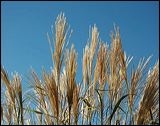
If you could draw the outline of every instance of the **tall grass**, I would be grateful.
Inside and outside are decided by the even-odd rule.
[[[127,57],[122,47],[122,45],[119,28],[115,28],[115,33],[111,33],[111,43],[110,47],[99,38],[99,31],[95,24],[91,30],[91,38],[89,38],[83,51],[82,64],[82,82],[76,82],[77,65],[81,63],[77,63],[78,54],[72,43],[71,49],[68,49],[68,44],[73,31],[69,29],[66,18],[63,14],[59,14],[55,23],[55,30],[53,30],[51,37],[47,34],[53,65],[51,72],[47,72],[42,68],[42,78],[38,77],[37,73],[32,69],[27,82],[31,85],[27,92],[22,91],[22,80],[19,74],[14,73],[12,79],[9,78],[5,69],[1,66],[1,111],[1,124],[17,124],[21,125],[26,124],[42,125],[43,124],[50,125],[54,124],[69,125],[73,124],[77,125],[92,124],[110,125],[121,124],[131,124],[135,125],[146,124],[159,124],[159,59],[153,68],[148,67],[151,57],[141,59],[136,69],[133,66],[130,71],[129,66],[134,57]]]

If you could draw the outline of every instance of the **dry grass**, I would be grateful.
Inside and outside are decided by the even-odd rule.
[[[73,124],[77,125],[92,124],[102,124],[100,125],[108,124],[112,125],[119,124],[131,124],[135,125],[144,124],[159,124],[159,60],[152,69],[148,69],[149,62],[152,58],[150,57],[145,60],[141,59],[136,69],[132,67],[132,69],[127,69],[134,57],[127,57],[122,47],[119,28],[115,28],[115,33],[111,33],[111,42],[110,49],[108,44],[99,39],[99,34],[98,29],[95,24],[91,29],[91,34],[83,51],[82,64],[82,82],[76,82],[77,67],[78,63],[77,62],[78,54],[72,43],[71,49],[68,49],[68,45],[72,31],[70,32],[65,16],[61,13],[57,18],[55,24],[55,30],[52,29],[51,39],[48,32],[47,35],[53,63],[53,68],[50,73],[46,72],[43,68],[42,73],[42,78],[38,77],[37,73],[33,70],[32,70],[28,80],[31,87],[27,92],[22,91],[21,77],[16,73],[13,74],[13,79],[9,79],[7,73],[1,65],[1,80],[2,84],[1,97],[1,124],[17,124],[21,125],[25,124],[42,125],[42,124],[49,125],[57,124],[64,125]]]
[[[159,103],[159,62],[157,62],[157,63],[153,69],[153,70],[148,73],[147,80],[146,79],[147,83],[146,86],[144,90],[144,94],[142,96],[142,100],[141,98],[138,112],[138,116],[136,122],[136,124],[147,124],[149,123],[154,124],[154,119],[153,121],[154,117],[153,112],[158,111],[154,109],[158,109],[156,108]]]

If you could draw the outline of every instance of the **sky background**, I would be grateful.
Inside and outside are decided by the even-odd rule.
[[[74,43],[76,49],[78,53],[78,62],[77,81],[80,82],[82,73],[82,59],[83,49],[89,36],[89,26],[96,24],[100,33],[100,37],[103,41],[108,43],[110,46],[110,32],[114,30],[113,23],[120,27],[120,32],[122,41],[122,45],[127,54],[134,57],[133,62],[135,65],[139,61],[141,57],[147,57],[153,55],[150,66],[153,66],[157,60],[159,56],[159,2],[72,2],[33,2],[1,2],[1,63],[9,73],[16,71],[22,75],[22,78],[29,74],[31,65],[40,76],[41,74],[42,65],[46,70],[46,71],[50,71],[50,67],[52,66],[51,54],[50,53],[49,46],[46,34],[47,32],[51,33],[51,25],[54,25],[57,16],[60,12],[64,12],[68,22],[73,30],[72,38],[71,39],[71,43]],[[23,80],[25,85],[25,80]]]

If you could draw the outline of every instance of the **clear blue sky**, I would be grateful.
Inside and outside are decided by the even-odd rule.
[[[153,54],[151,65],[155,65],[154,64],[159,56],[159,2],[76,2],[70,1],[72,2],[1,2],[1,63],[7,70],[10,73],[16,70],[16,71],[24,76],[28,75],[31,66],[40,74],[42,66],[48,71],[50,71],[50,66],[52,66],[51,56],[47,39],[46,32],[51,32],[50,27],[54,23],[57,16],[61,11],[64,12],[68,22],[73,30],[71,42],[73,42],[78,53],[78,72],[77,81],[80,81],[82,70],[81,64],[82,62],[82,53],[89,35],[89,26],[95,24],[96,24],[99,30],[101,39],[106,42],[107,41],[110,45],[110,33],[113,29],[113,25],[114,23],[120,27],[123,49],[126,51],[127,55],[131,55],[134,56],[134,61],[138,62],[141,57],[147,57]]]

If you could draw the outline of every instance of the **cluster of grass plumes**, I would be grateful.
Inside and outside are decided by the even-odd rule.
[[[26,124],[40,125],[44,124],[49,125],[58,124],[63,125],[76,124],[74,125],[97,124],[105,125],[126,124],[138,125],[141,124],[159,124],[159,59],[153,68],[149,70],[148,66],[151,56],[145,60],[141,59],[136,69],[132,67],[130,71],[128,66],[129,66],[133,58],[134,57],[127,57],[122,47],[119,28],[115,28],[115,33],[111,33],[111,42],[110,49],[108,44],[103,42],[99,37],[98,29],[95,24],[91,30],[91,38],[89,38],[83,51],[82,64],[82,82],[76,82],[77,66],[77,60],[78,54],[72,43],[71,49],[68,49],[68,45],[72,32],[69,28],[64,14],[60,14],[57,18],[55,24],[55,30],[52,29],[51,39],[48,33],[47,34],[52,58],[53,66],[50,73],[42,69],[42,78],[38,77],[37,73],[32,69],[29,78],[30,89],[27,92],[23,93],[21,79],[20,75],[16,73],[13,74],[13,78],[11,81],[3,67],[1,67],[1,82],[4,90],[1,90],[1,124],[17,124],[21,125]]]

